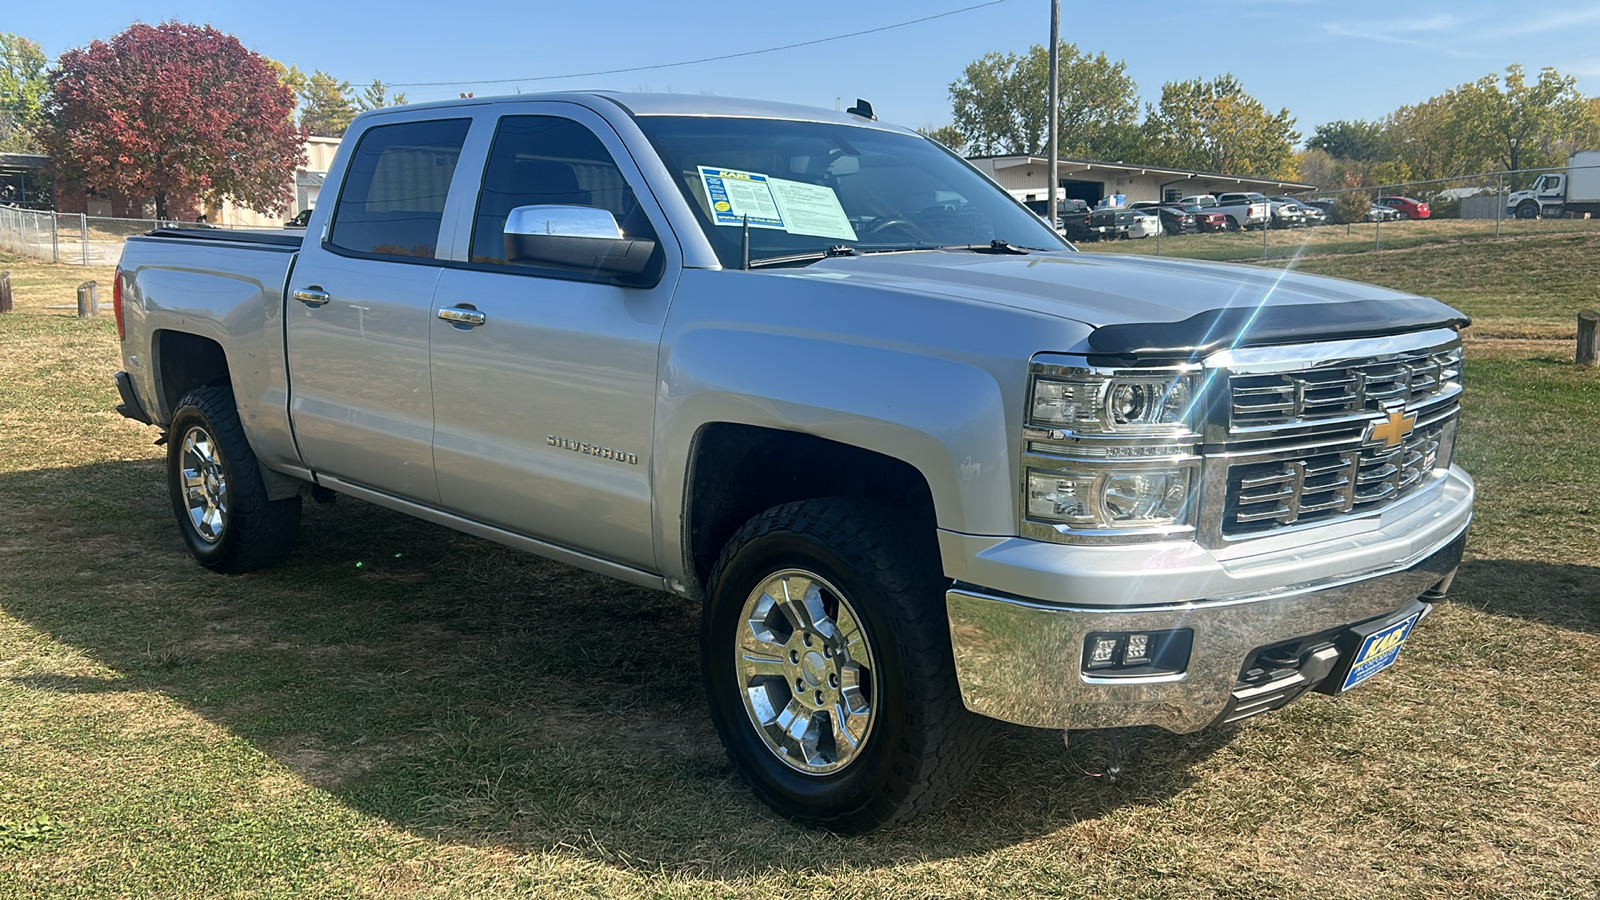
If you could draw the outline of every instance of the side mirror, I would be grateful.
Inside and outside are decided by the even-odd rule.
[[[655,240],[625,238],[612,212],[592,207],[560,205],[518,206],[508,214],[504,228],[505,257],[509,262],[539,264],[584,271],[631,277],[643,274],[656,248]]]

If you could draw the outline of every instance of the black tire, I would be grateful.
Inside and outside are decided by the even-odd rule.
[[[246,439],[229,385],[215,385],[193,390],[182,398],[167,430],[167,474],[171,505],[187,548],[201,565],[218,573],[237,574],[268,567],[285,559],[296,543],[301,515],[301,497],[270,501],[255,456]]]
[[[1224,227],[1226,231],[1233,232],[1238,232],[1243,230],[1236,218],[1232,216],[1227,216]]]
[[[843,833],[865,833],[938,807],[958,791],[981,755],[991,723],[965,709],[955,675],[943,592],[950,582],[942,576],[933,530],[915,528],[893,510],[850,499],[830,498],[783,504],[755,516],[730,539],[714,570],[701,628],[702,668],[712,720],[733,764],[761,800],[789,819]],[[870,723],[856,748],[835,752],[835,771],[803,771],[807,759],[773,748],[770,726],[764,737],[749,697],[778,688],[789,694],[788,675],[746,681],[738,667],[750,657],[738,644],[755,621],[746,619],[748,603],[760,604],[760,588],[784,573],[815,574],[822,604],[832,595],[833,610],[848,608],[868,648]],[[838,724],[838,707],[824,707],[820,691],[817,710],[803,717],[812,724]],[[835,665],[855,654],[856,642],[846,640],[846,649],[823,648]],[[785,711],[798,708],[809,687],[786,700]],[[802,629],[793,629],[787,639],[793,644]]]
[[[1524,201],[1516,208],[1516,217],[1520,219],[1534,219],[1539,217],[1539,205],[1533,201]]]

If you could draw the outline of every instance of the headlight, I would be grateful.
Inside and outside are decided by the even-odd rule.
[[[1030,519],[1041,522],[1065,525],[1074,530],[1179,527],[1187,523],[1192,469],[1188,467],[1126,470],[1085,466],[1080,469],[1071,468],[1047,470],[1028,469],[1027,512]]]
[[[1186,431],[1194,416],[1195,376],[1188,374],[1105,376],[1085,370],[1081,374],[1073,373],[1059,376],[1036,375],[1033,383],[1032,420],[1037,424],[1056,426],[1077,432],[1123,434],[1153,434]]]
[[[1021,535],[1058,542],[1123,542],[1145,540],[1169,540],[1194,531],[1193,510],[1200,484],[1201,368],[1196,364],[1158,368],[1096,368],[1084,365],[1081,357],[1042,353],[1033,360],[1027,420],[1023,435],[1023,484]]]

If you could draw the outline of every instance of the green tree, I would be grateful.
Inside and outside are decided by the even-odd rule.
[[[1149,162],[1166,166],[1232,174],[1247,174],[1268,177],[1288,177],[1294,173],[1293,145],[1301,137],[1287,108],[1271,114],[1260,102],[1246,93],[1238,80],[1229,73],[1207,82],[1199,79],[1164,84],[1159,107],[1148,107],[1144,130]]]
[[[1317,147],[1309,147],[1304,151],[1295,155],[1295,180],[1327,188],[1339,182],[1343,171],[1343,164],[1326,151]]]
[[[1513,170],[1559,164],[1580,140],[1597,130],[1593,106],[1576,90],[1576,78],[1562,75],[1554,67],[1543,67],[1536,81],[1529,83],[1520,64],[1506,68],[1504,78],[1492,73],[1473,83],[1464,84],[1447,93],[1452,112],[1448,136],[1471,158],[1483,159],[1490,166]]]
[[[38,148],[36,134],[42,120],[42,101],[48,90],[47,60],[39,44],[26,38],[9,33],[0,33],[0,152],[35,152]]]
[[[1451,136],[1456,113],[1450,97],[1440,95],[1418,104],[1402,106],[1384,118],[1384,126],[1391,160],[1404,164],[1417,180],[1427,180],[1448,178],[1481,172],[1486,166],[1481,156],[1474,158],[1460,147]]]
[[[1034,44],[1026,55],[990,53],[966,66],[962,77],[949,86],[953,109],[954,128],[966,139],[968,151],[978,155],[1042,154],[1048,139],[1048,47]],[[1138,101],[1136,84],[1127,73],[1125,62],[1111,62],[1103,52],[1093,56],[1064,41],[1060,46],[1059,138],[1057,151],[1069,157],[1115,159],[1130,155],[1138,145]]]
[[[391,100],[387,95],[387,86],[380,80],[375,79],[371,84],[364,88],[361,97],[357,99],[361,109],[366,110],[378,109],[393,106],[402,106],[407,105],[407,99],[404,93],[396,93]]]
[[[1317,126],[1313,135],[1306,143],[1307,149],[1319,149],[1338,159],[1374,162],[1389,158],[1392,154],[1389,146],[1387,130],[1382,122],[1352,121],[1339,120]]]
[[[340,81],[333,76],[318,69],[306,78],[299,91],[300,103],[300,125],[309,136],[340,137],[358,112],[357,102],[348,81]]]
[[[965,147],[967,142],[965,137],[960,130],[953,125],[949,124],[937,127],[927,126],[916,130],[920,133],[942,144],[953,151],[959,152]]]

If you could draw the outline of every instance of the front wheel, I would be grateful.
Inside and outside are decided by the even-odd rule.
[[[167,430],[167,471],[171,504],[186,546],[199,563],[212,570],[233,575],[266,567],[285,559],[297,539],[301,513],[300,496],[271,501],[253,452],[244,435],[230,386],[213,384],[184,395]]]
[[[1539,215],[1539,208],[1538,204],[1532,201],[1524,201],[1516,208],[1516,217],[1520,219],[1536,219]]]
[[[864,833],[937,807],[959,789],[980,755],[988,722],[964,709],[955,675],[937,549],[931,528],[924,535],[891,510],[853,500],[836,498],[784,504],[754,517],[733,536],[714,571],[702,621],[702,666],[712,720],[733,764],[759,797],[780,814],[802,823],[848,833]]]
[[[1230,216],[1226,218],[1225,229],[1230,232],[1238,232],[1242,230],[1242,227],[1236,218]]]

